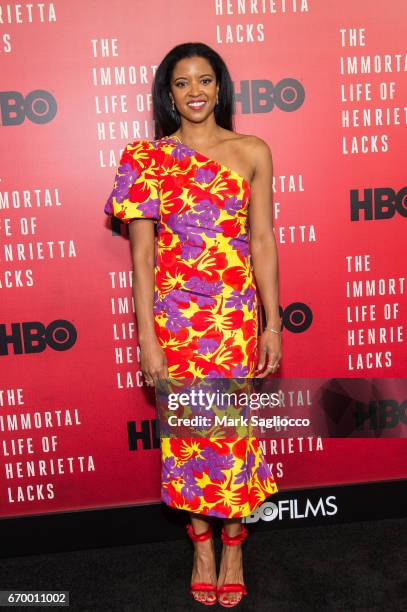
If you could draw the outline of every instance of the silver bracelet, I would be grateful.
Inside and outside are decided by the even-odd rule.
[[[275,333],[280,334],[282,333],[281,330],[279,331],[267,326],[263,329],[268,330]]]

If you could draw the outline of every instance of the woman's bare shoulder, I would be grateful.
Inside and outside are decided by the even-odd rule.
[[[270,148],[267,142],[258,136],[249,134],[243,134],[236,132],[225,130],[225,140],[227,140],[231,143],[242,148],[242,152],[252,155],[269,157],[271,154]]]
[[[269,157],[271,154],[269,144],[263,139],[255,135],[241,135],[242,144],[245,148],[250,150],[252,154]]]
[[[242,156],[249,160],[250,160],[253,176],[258,172],[262,173],[265,172],[272,172],[273,168],[272,154],[268,143],[263,139],[255,135],[237,134],[238,138],[235,144],[239,143]]]

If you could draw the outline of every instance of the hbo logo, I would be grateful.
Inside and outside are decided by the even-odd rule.
[[[351,221],[359,221],[361,216],[366,220],[381,220],[393,218],[396,213],[407,218],[407,187],[403,187],[397,192],[393,189],[388,187],[374,189],[368,188],[364,189],[363,193],[363,197],[360,197],[359,190],[355,189],[350,191],[350,199]]]
[[[44,90],[34,90],[24,97],[21,93],[14,91],[0,92],[0,115],[2,126],[12,126],[22,124],[27,117],[31,122],[38,124],[44,124],[49,122],[55,117],[57,110],[57,104],[55,98],[48,92]]]
[[[279,305],[279,313],[282,319],[282,323],[284,328],[293,333],[303,333],[311,326],[313,319],[313,312],[307,304],[299,302],[293,302],[283,309]],[[260,335],[260,327],[263,329],[266,325],[266,319],[264,306],[260,304],[260,316],[262,325],[258,327]]]
[[[14,354],[33,353],[43,352],[47,346],[57,351],[64,351],[69,349],[75,344],[77,337],[77,330],[71,322],[64,320],[56,320],[45,326],[40,322],[11,323],[11,333],[7,333],[6,324],[0,324],[0,355],[9,355],[9,345],[13,350]]]
[[[270,112],[276,107],[282,111],[287,112],[292,112],[301,107],[305,99],[305,91],[303,86],[298,80],[290,78],[285,78],[274,84],[270,80],[262,79],[254,80],[250,81],[246,80],[240,82],[240,93],[235,91],[234,97],[236,102],[241,104],[241,111],[243,114],[254,113],[266,113]]]

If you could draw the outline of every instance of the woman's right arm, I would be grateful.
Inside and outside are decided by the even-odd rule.
[[[137,322],[138,337],[141,353],[140,367],[147,383],[155,383],[160,379],[168,377],[167,361],[164,352],[160,346],[155,332],[153,307],[155,283],[154,272],[154,222],[149,219],[138,219],[129,223],[129,234],[130,238],[133,268],[133,292]]]

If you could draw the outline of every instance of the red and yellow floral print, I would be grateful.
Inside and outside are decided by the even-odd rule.
[[[250,185],[238,173],[184,145],[176,138],[166,137],[152,142],[140,140],[128,145],[123,152],[112,193],[105,206],[105,213],[128,223],[137,218],[150,218],[157,224],[157,243],[155,267],[154,320],[156,334],[166,356],[170,379],[253,377],[257,361],[257,342],[258,326],[256,285],[250,261],[248,230],[248,210],[250,198]],[[263,455],[259,440],[250,438],[211,439],[161,438],[162,466],[161,490],[163,502],[173,507],[202,514],[227,518],[246,517],[277,489],[272,473]]]

